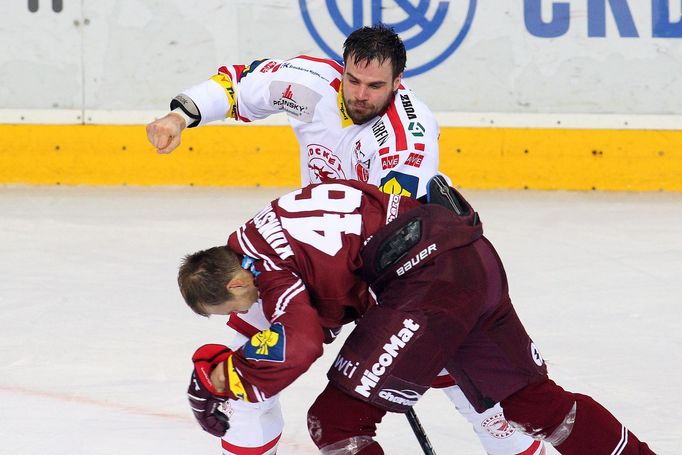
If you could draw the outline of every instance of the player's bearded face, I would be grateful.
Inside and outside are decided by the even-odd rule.
[[[343,79],[343,100],[348,114],[355,124],[362,124],[378,115],[381,115],[392,101],[395,93],[400,84],[402,73],[394,78],[390,59],[380,63],[376,60],[355,62],[352,54],[346,63]]]

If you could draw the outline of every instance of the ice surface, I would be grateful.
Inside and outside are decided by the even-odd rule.
[[[0,453],[13,455],[220,454],[218,440],[201,431],[192,418],[185,397],[192,351],[201,343],[226,341],[231,337],[222,318],[204,319],[194,315],[182,302],[175,283],[177,265],[185,253],[224,243],[229,233],[284,189],[35,187],[0,186]],[[682,453],[682,329],[682,194],[483,191],[463,191],[481,214],[487,236],[493,241],[506,264],[513,299],[518,313],[548,362],[551,376],[566,388],[596,397],[661,455]],[[305,412],[325,382],[325,373],[341,343],[329,345],[324,358],[282,395],[287,424],[281,446],[280,455],[316,454],[305,427]],[[483,454],[472,431],[439,391],[432,391],[415,407],[439,455]],[[420,454],[419,449],[403,415],[388,415],[378,432],[387,454]]]

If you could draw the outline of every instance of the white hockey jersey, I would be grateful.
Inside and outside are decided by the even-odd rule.
[[[228,117],[248,122],[282,112],[286,113],[300,145],[301,186],[337,178],[365,181],[380,187],[384,192],[419,197],[425,194],[427,181],[437,173],[439,127],[432,113],[403,83],[385,113],[359,125],[355,125],[347,114],[343,100],[341,83],[343,67],[335,61],[304,56],[300,56],[286,61],[269,59],[256,61],[247,66],[235,65],[221,67],[218,75],[183,92],[195,102],[201,114],[199,125]]]

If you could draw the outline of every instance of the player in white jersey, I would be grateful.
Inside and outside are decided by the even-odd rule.
[[[362,27],[350,35],[344,44],[344,66],[332,60],[301,56],[287,60],[265,59],[246,65],[224,65],[214,77],[184,91],[171,102],[172,113],[146,126],[148,137],[159,153],[168,153],[179,147],[182,130],[226,118],[248,122],[285,112],[300,144],[301,184],[305,185],[333,179],[353,179],[374,184],[385,192],[418,198],[425,195],[427,182],[438,172],[439,150],[438,146],[439,128],[433,114],[402,81],[406,58],[404,44],[392,30],[382,26]],[[469,420],[487,453],[491,455],[544,455],[544,445],[515,430],[505,421],[499,403],[479,415],[445,371],[436,386],[442,388],[458,410]],[[269,328],[269,322],[257,313],[258,305],[248,313],[231,315],[228,325],[244,336],[236,341],[241,344],[258,331]],[[271,416],[269,426],[275,428],[282,423],[278,416],[279,407],[266,408]],[[223,446],[237,447],[229,430],[223,438]],[[280,437],[271,428],[266,433]],[[260,447],[263,440],[248,445]],[[235,413],[231,420],[239,419],[239,413]]]

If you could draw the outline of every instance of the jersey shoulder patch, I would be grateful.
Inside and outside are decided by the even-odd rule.
[[[258,332],[244,345],[243,349],[244,355],[247,359],[259,361],[284,362],[286,358],[286,339],[285,330],[281,323],[275,323],[269,329]]]
[[[395,171],[390,171],[386,176],[381,179],[379,188],[382,192],[390,194],[397,194],[403,196],[416,197],[419,186],[419,178],[415,176]]]

